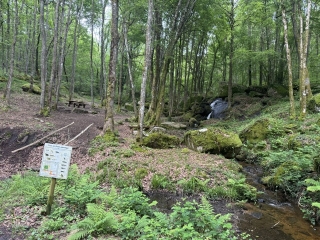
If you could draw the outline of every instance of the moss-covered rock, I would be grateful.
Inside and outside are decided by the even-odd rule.
[[[242,143],[238,135],[238,134],[223,129],[217,128],[204,128],[199,130],[189,131],[186,133],[184,139],[187,146],[189,148],[196,151],[215,154],[219,154],[223,155],[228,158],[232,158],[239,153],[240,149],[241,149]]]
[[[314,113],[316,112],[320,112],[320,93],[318,94],[316,94],[309,100],[308,105],[308,107],[307,105],[309,111]]]
[[[254,143],[259,142],[266,139],[269,132],[270,125],[270,121],[267,119],[261,119],[257,121],[250,125],[246,128],[240,133],[240,139],[244,142],[249,142]]]
[[[297,149],[302,147],[304,146],[311,145],[315,145],[316,143],[316,141],[310,136],[306,135],[294,134],[295,135],[291,135],[288,140],[288,148],[293,150],[297,150]]]
[[[175,122],[162,122],[161,125],[163,128],[168,129],[186,129],[187,127],[186,125],[181,123]]]
[[[279,95],[283,97],[289,96],[289,91],[287,85],[286,87],[282,85],[278,84],[274,84],[276,85],[273,85],[269,88],[267,92],[268,92],[268,96],[272,97],[276,97],[274,96]]]
[[[152,148],[161,149],[166,149],[174,147],[179,146],[180,142],[180,140],[178,137],[160,132],[155,132],[157,133],[152,133],[142,139],[142,145]]]
[[[38,85],[34,84],[33,85],[32,92],[36,94],[40,94],[39,95],[41,94],[41,89]],[[27,84],[22,85],[22,90],[26,92],[29,92],[30,88],[31,83],[30,85],[30,83],[25,83]]]

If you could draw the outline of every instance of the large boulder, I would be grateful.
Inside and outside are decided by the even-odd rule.
[[[269,132],[270,126],[270,121],[267,119],[260,119],[255,122],[244,129],[240,134],[240,139],[244,142],[256,143],[266,139]]]
[[[241,140],[237,134],[223,129],[210,127],[212,128],[205,128],[197,130],[192,131],[188,131],[185,135],[184,139],[187,146],[189,148],[196,151],[214,154],[220,154],[228,158],[232,158],[236,156],[239,152],[241,148],[242,144]]]
[[[33,83],[32,93],[39,94],[41,94],[41,89],[38,85],[34,84]],[[22,88],[23,91],[28,92],[30,91],[30,87],[32,85],[29,83],[27,83],[23,85]]]
[[[143,138],[142,146],[143,145],[151,148],[162,149],[166,149],[175,147],[179,146],[180,142],[180,140],[178,137],[160,132],[154,132]]]

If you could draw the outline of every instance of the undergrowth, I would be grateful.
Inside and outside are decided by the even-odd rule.
[[[177,203],[170,214],[158,212],[155,207],[157,202],[151,202],[138,188],[128,187],[119,191],[112,187],[107,191],[102,190],[89,174],[80,174],[76,166],[72,164],[68,180],[58,180],[56,188],[53,210],[50,216],[44,216],[45,203],[44,199],[48,192],[49,179],[40,177],[33,173],[27,173],[23,175],[17,175],[8,180],[0,182],[0,192],[2,208],[2,219],[16,218],[7,213],[9,209],[13,209],[19,206],[26,209],[35,208],[42,208],[37,217],[41,222],[41,226],[31,228],[26,232],[26,228],[21,227],[21,231],[27,235],[27,239],[58,239],[61,233],[67,233],[69,239],[90,239],[100,237],[107,239],[117,238],[126,239],[238,239],[237,235],[232,228],[230,221],[230,215],[215,214],[212,205],[203,197],[201,202],[191,202]],[[248,237],[245,233],[240,236],[243,240]],[[19,230],[19,224],[14,227]]]

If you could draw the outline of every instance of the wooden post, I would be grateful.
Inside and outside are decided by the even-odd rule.
[[[46,215],[50,215],[51,211],[52,203],[53,205],[54,191],[56,183],[56,178],[52,178],[51,181],[50,189],[48,198],[46,211]]]

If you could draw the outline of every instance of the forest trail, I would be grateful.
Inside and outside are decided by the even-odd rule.
[[[90,109],[90,104],[87,105],[85,109],[88,113],[80,113],[74,110],[78,107],[69,106],[63,102],[60,103],[57,110],[52,112],[49,117],[39,117],[39,97],[28,93],[12,94],[11,106],[9,109],[5,109],[4,99],[0,99],[0,179],[5,179],[16,173],[26,170],[39,171],[42,156],[43,144],[46,142],[58,144],[64,144],[76,136],[91,124],[92,126],[70,144],[73,148],[71,164],[75,163],[79,165],[81,170],[94,165],[97,160],[91,157],[89,158],[87,153],[92,139],[101,133],[104,121],[104,109],[100,108]],[[116,131],[117,130],[121,138],[125,138],[130,137],[131,132],[125,119],[131,116],[127,113],[115,114]],[[11,152],[30,144],[43,137],[47,137],[35,145],[14,153]],[[72,125],[48,137],[49,134],[63,127],[68,125],[73,122]]]

